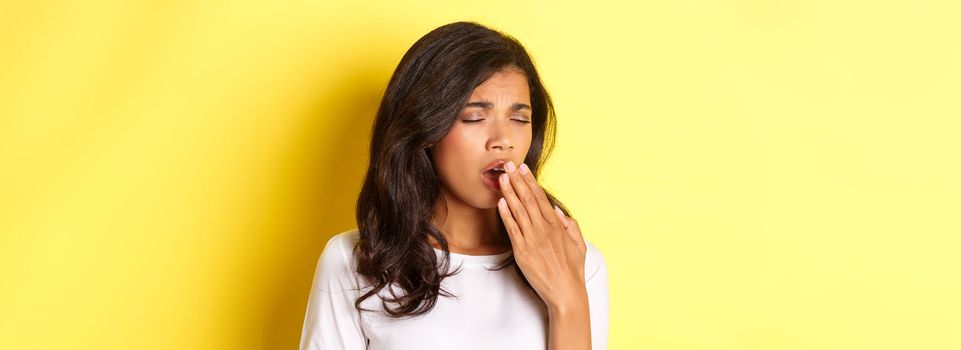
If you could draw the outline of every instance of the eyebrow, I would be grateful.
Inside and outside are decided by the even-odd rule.
[[[476,102],[471,102],[467,103],[465,108],[478,107],[484,109],[493,109],[493,103],[488,101],[478,101]],[[520,110],[525,109],[530,110],[532,109],[530,105],[523,103],[514,103],[510,106],[512,110]]]

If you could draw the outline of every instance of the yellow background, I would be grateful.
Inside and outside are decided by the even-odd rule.
[[[652,1],[631,4],[596,1],[569,4],[504,1],[405,4],[357,1],[117,1],[7,1],[0,9],[0,349],[295,349],[315,262],[329,236],[355,226],[353,208],[363,174],[373,113],[392,70],[411,43],[433,28],[455,20],[474,20],[515,35],[531,52],[559,109],[559,144],[542,179],[579,217],[585,236],[603,251],[611,272],[611,349],[961,349],[961,164],[961,5],[956,1]]]

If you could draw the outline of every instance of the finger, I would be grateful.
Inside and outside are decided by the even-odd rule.
[[[513,219],[524,235],[531,231],[532,227],[532,222],[523,204],[517,195],[509,179],[509,175],[505,173],[499,177],[500,187],[503,197],[508,205]],[[525,242],[528,238],[530,237],[525,237]]]
[[[582,233],[579,227],[577,220],[571,217],[567,217],[571,224],[569,231],[572,236],[577,242],[581,247],[586,249],[586,244]]]
[[[565,230],[574,243],[580,246],[586,247],[583,236],[580,231],[579,227],[574,219],[567,216],[556,206],[554,206],[556,214],[565,222]]]
[[[498,200],[498,210],[506,229],[514,247],[523,246],[526,242],[522,232],[513,218],[509,209],[506,201],[503,197]]]
[[[552,212],[552,206],[545,192],[538,182],[534,175],[526,164],[522,163],[519,168],[519,171],[532,193],[539,211],[541,212],[542,216],[548,224],[553,225],[558,222]]]
[[[508,161],[506,166],[507,174],[509,177],[511,187],[519,201],[524,207],[529,219],[532,224],[545,222],[543,216],[538,206],[534,193],[530,188],[523,176],[518,170],[512,161]]]
[[[555,205],[554,210],[557,215],[558,219],[562,224],[565,229],[567,229],[570,225],[563,212],[560,208]]]

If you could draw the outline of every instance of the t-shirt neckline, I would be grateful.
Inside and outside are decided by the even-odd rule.
[[[452,263],[462,263],[466,265],[491,265],[500,262],[513,253],[512,249],[502,253],[491,255],[470,255],[450,252],[450,258]],[[440,249],[432,247],[438,258],[443,258],[444,252]]]

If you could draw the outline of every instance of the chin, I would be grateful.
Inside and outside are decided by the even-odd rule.
[[[500,196],[493,194],[488,190],[488,194],[483,195],[478,200],[471,201],[470,205],[476,208],[483,209],[496,209],[498,200],[499,200]]]
[[[467,190],[460,192],[463,195],[458,196],[463,203],[472,207],[480,209],[497,209],[497,202],[502,196],[501,194],[493,191],[485,185],[481,184],[480,187],[472,190]]]
[[[495,199],[488,204],[490,205],[486,205],[481,208],[486,209],[497,209],[497,199]]]
[[[496,209],[499,200],[502,196],[498,194],[494,194],[494,195],[489,197],[491,198],[487,200],[483,203],[485,204],[484,208],[492,208]]]

